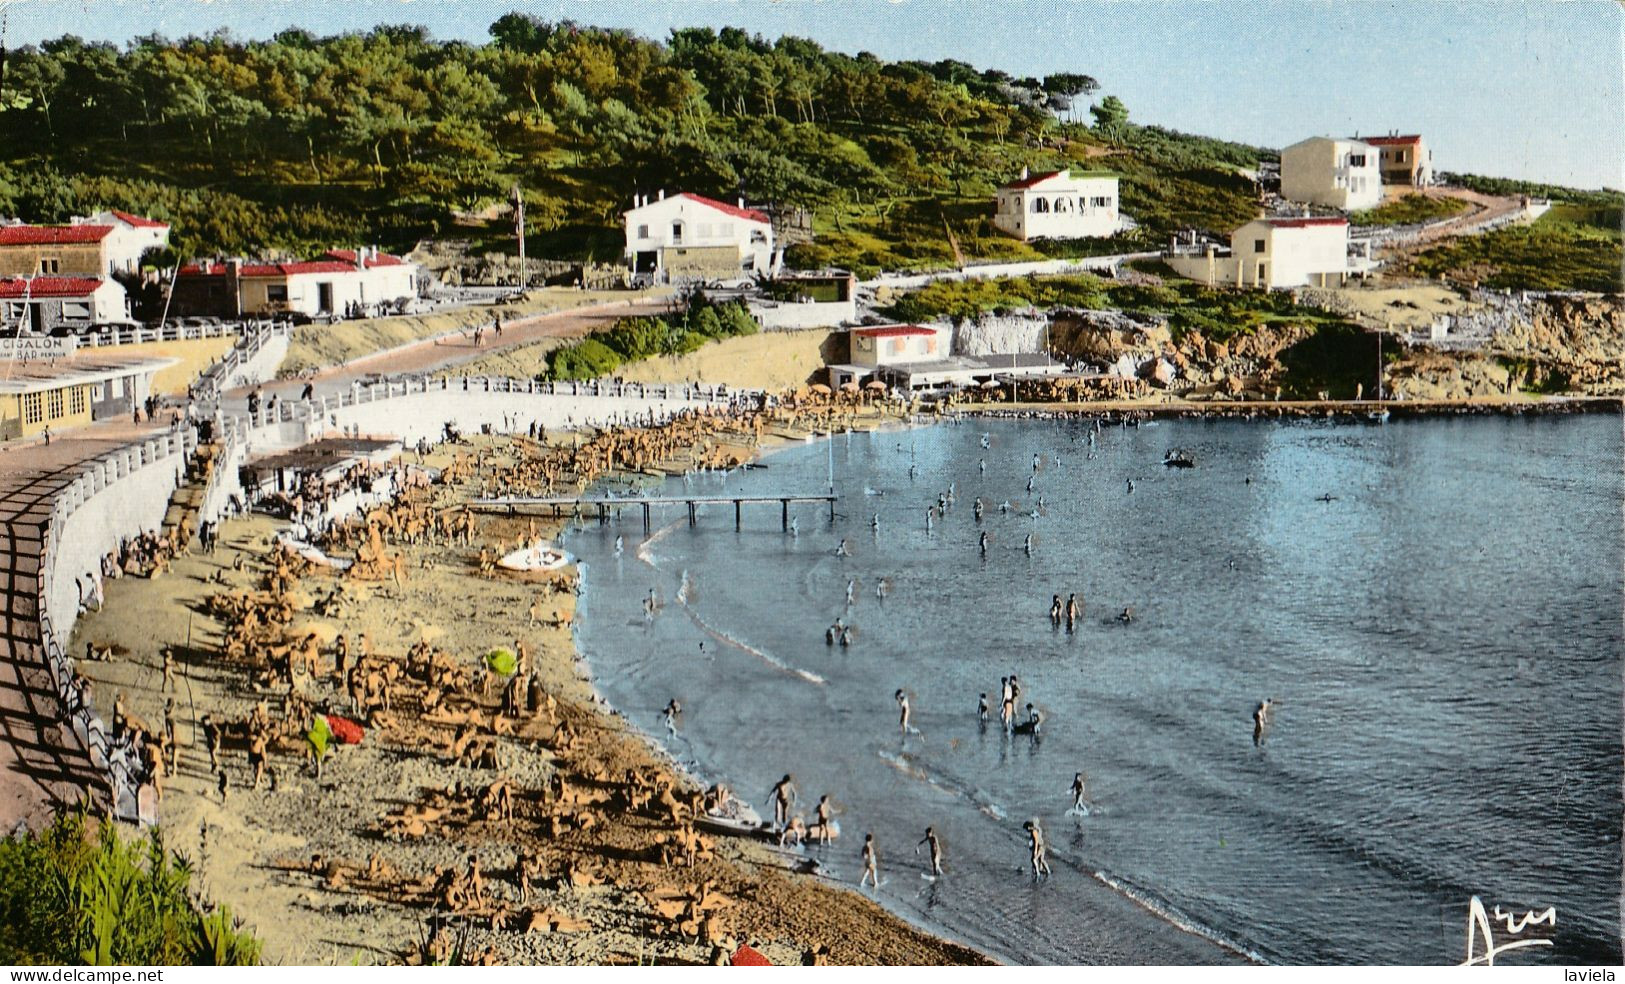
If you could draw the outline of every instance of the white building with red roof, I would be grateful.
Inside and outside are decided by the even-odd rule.
[[[80,330],[93,326],[129,321],[128,299],[123,287],[112,279],[74,276],[36,275],[28,277],[0,277],[0,317],[3,321],[3,333],[47,334],[61,328]]]
[[[418,294],[416,264],[373,248],[332,250],[315,260],[282,262],[203,261],[179,269],[171,298],[171,313],[177,316],[208,315],[220,317],[294,315],[310,317],[361,317],[388,313]]]
[[[1069,239],[1113,236],[1124,227],[1119,204],[1119,179],[1110,173],[1072,174],[1068,169],[1032,175],[1023,167],[1020,178],[997,189],[993,225],[1002,231],[1023,241],[1039,239]]]
[[[165,223],[119,211],[105,211],[62,225],[0,224],[0,275],[69,275],[102,277],[120,274],[138,274],[142,256],[149,248],[167,246],[170,227]]]
[[[1249,222],[1232,233],[1228,251],[1215,243],[1184,245],[1176,244],[1163,256],[1168,265],[1181,275],[1209,286],[1280,289],[1304,286],[1336,287],[1373,270],[1368,240],[1351,241],[1349,222],[1343,217],[1268,217]]]
[[[1434,182],[1432,153],[1420,134],[1401,135],[1396,132],[1386,136],[1360,138],[1367,144],[1377,149],[1380,155],[1379,164],[1382,182],[1387,185],[1410,186],[1427,186]]]
[[[771,220],[765,212],[745,207],[742,199],[735,205],[687,192],[666,196],[662,190],[653,200],[644,195],[634,199],[634,207],[623,213],[626,243],[624,253],[635,274],[650,275],[657,281],[696,280],[711,282],[775,275],[782,264],[782,252],[776,248]]]

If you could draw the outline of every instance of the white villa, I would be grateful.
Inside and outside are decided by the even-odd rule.
[[[996,228],[1023,241],[1048,238],[1061,239],[1112,236],[1122,228],[1119,206],[1118,177],[1107,174],[1072,175],[1068,169],[1032,176],[1024,167],[1019,179],[998,189],[993,222]]]
[[[665,281],[682,278],[721,280],[774,275],[782,264],[782,252],[776,249],[770,218],[766,213],[745,207],[742,198],[736,206],[687,192],[667,197],[662,190],[654,200],[639,195],[633,208],[624,213],[626,246],[624,253],[635,274],[646,273]]]
[[[1182,245],[1177,243],[1165,254],[1165,261],[1180,275],[1207,285],[1277,289],[1305,286],[1333,287],[1345,285],[1351,278],[1365,276],[1373,267],[1368,240],[1351,241],[1349,223],[1342,217],[1300,217],[1296,218],[1263,218],[1248,223],[1233,232],[1228,251],[1215,243]]]
[[[178,315],[261,316],[296,313],[311,317],[373,315],[417,295],[418,266],[400,257],[381,252],[377,247],[364,247],[359,250],[335,249],[311,261],[261,263],[207,260],[180,268],[172,289],[171,313]]]
[[[1376,207],[1382,199],[1382,177],[1379,166],[1379,152],[1369,144],[1356,140],[1321,137],[1312,137],[1283,149],[1281,156],[1281,190],[1283,197],[1291,201],[1351,211]]]
[[[162,249],[168,246],[171,228],[168,223],[118,210],[103,210],[83,220],[84,224],[109,226],[112,230],[106,240],[106,250],[109,263],[114,272],[140,273],[140,259],[148,249]]]

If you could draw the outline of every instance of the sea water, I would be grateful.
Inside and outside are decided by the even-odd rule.
[[[569,534],[585,583],[578,640],[607,699],[707,780],[722,780],[770,817],[766,794],[782,774],[793,773],[805,814],[824,792],[840,807],[841,839],[810,852],[837,881],[856,883],[864,832],[877,838],[884,905],[1009,960],[1043,962],[1455,963],[1465,959],[1469,900],[1510,912],[1555,910],[1555,929],[1525,931],[1553,943],[1500,953],[1497,963],[1620,961],[1622,440],[1617,417],[1438,418],[1367,426],[1318,422],[1181,421],[1092,432],[1086,421],[980,421],[834,438],[769,454],[765,468],[670,481],[660,494],[789,494],[837,491],[836,520],[822,502],[792,505],[799,536],[783,531],[779,503],[745,506],[736,532],[732,506],[702,507],[692,528],[682,507],[656,513],[653,537],[642,536],[641,511]],[[1037,737],[1005,734],[997,719],[1001,677],[1013,674],[1044,719]],[[1037,817],[1049,839],[1053,876],[1033,882],[1022,823]],[[946,875],[931,881],[916,845],[930,824],[943,841]],[[1085,613],[1073,632],[1050,624],[1050,598],[1077,593]],[[676,739],[665,736],[659,710],[674,696],[684,706]],[[826,629],[839,617],[854,627],[851,647],[826,645]],[[1256,743],[1252,713],[1262,698],[1274,699],[1273,720]],[[894,693],[909,693],[916,733],[901,733]],[[1086,774],[1086,812],[1070,812],[1074,773]],[[927,527],[927,509],[952,487],[955,502]],[[1187,451],[1195,468],[1164,467],[1168,449]],[[977,722],[979,693],[995,708],[991,724]],[[661,604],[651,619],[641,609],[652,588]]]

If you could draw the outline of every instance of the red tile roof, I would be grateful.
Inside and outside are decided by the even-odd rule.
[[[354,261],[347,262],[336,260],[313,260],[305,261],[270,263],[245,263],[240,267],[239,276],[243,278],[270,278],[306,274],[320,274],[324,273],[339,274],[356,272]],[[181,268],[177,276],[224,276],[226,272],[226,263],[216,262],[207,273],[200,264],[193,264]],[[382,256],[376,266],[389,265],[382,262]]]
[[[1380,146],[1407,145],[1419,143],[1422,139],[1420,135],[1404,135],[1400,136],[1392,136],[1357,138],[1362,142],[1372,145]]]
[[[1301,228],[1315,226],[1348,226],[1347,220],[1340,217],[1301,217],[1299,218],[1269,218],[1264,220],[1270,225],[1277,228]]]
[[[1023,189],[1031,187],[1041,182],[1057,176],[1065,172],[1059,170],[1031,176],[1002,186],[1007,189]]]
[[[747,209],[695,194],[684,192],[673,197],[685,198],[735,217],[766,224],[770,224],[770,219],[767,214],[758,210]]]
[[[38,276],[30,280],[22,277],[0,279],[0,298],[23,298],[82,297],[90,295],[103,286],[104,281],[94,278],[51,276]]]
[[[93,243],[100,242],[114,229],[111,225],[44,226],[24,225],[0,226],[0,246],[21,245],[51,245]]]
[[[892,325],[855,329],[856,334],[874,338],[909,336],[936,335],[936,330],[916,325]]]
[[[132,227],[141,228],[171,228],[168,223],[117,210],[110,210],[111,214]]]
[[[376,257],[365,260],[365,264],[368,268],[403,265],[406,261],[400,257],[380,252]],[[335,249],[325,253],[324,257],[342,261],[352,265],[355,263],[356,254],[355,250]]]

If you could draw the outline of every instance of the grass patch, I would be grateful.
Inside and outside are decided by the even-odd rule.
[[[1401,198],[1389,201],[1374,209],[1355,212],[1351,217],[1351,223],[1358,226],[1400,226],[1426,223],[1456,215],[1466,210],[1467,203],[1457,198],[1436,198],[1415,194],[1408,194]]]
[[[1607,293],[1621,292],[1621,271],[1625,256],[1619,227],[1602,225],[1609,213],[1608,207],[1579,206],[1558,212],[1556,208],[1532,225],[1508,227],[1476,236],[1464,237],[1417,255],[1409,265],[1415,274],[1502,289],[1526,290],[1574,290]]]
[[[610,330],[554,350],[548,357],[548,367],[539,377],[551,380],[575,380],[599,378],[613,374],[621,365],[660,355],[681,355],[696,351],[710,341],[753,334],[760,329],[742,301],[713,304],[701,294],[696,294],[686,310],[676,315],[619,319]]]

